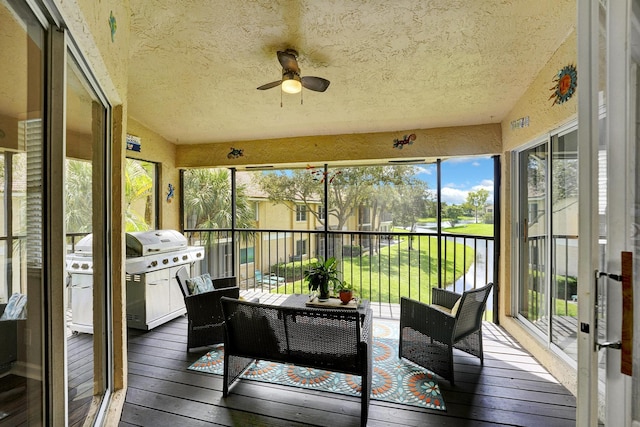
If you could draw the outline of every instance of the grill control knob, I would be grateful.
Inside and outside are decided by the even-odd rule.
[[[163,264],[167,264],[169,263],[169,259],[163,259],[162,262]]]
[[[89,267],[89,264],[85,263],[83,263],[81,267],[81,268],[85,270],[88,269],[89,269],[90,265]]]
[[[157,266],[158,263],[157,260],[153,260],[151,263],[151,267],[153,267]]]
[[[174,257],[173,260],[173,262],[178,262],[179,261],[179,257]]]
[[[187,260],[188,258],[188,256],[187,255],[183,255],[182,258],[183,260]]]
[[[202,256],[202,255],[199,251],[197,254],[196,252],[196,257],[198,257],[198,258]]]
[[[79,268],[79,264],[77,263],[73,263],[72,266],[72,268],[77,269]]]

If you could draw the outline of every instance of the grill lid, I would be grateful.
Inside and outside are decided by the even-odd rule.
[[[161,253],[173,251],[183,250],[187,248],[187,238],[179,232],[174,230],[152,230],[154,231],[132,232],[126,234],[126,257],[137,257],[144,256],[155,253]]]
[[[77,242],[74,247],[74,254],[82,256],[92,256],[93,245],[92,247],[93,241],[92,234],[88,234]]]

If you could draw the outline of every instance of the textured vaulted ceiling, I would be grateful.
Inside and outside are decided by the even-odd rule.
[[[132,0],[129,95],[129,115],[170,141],[181,144],[328,134],[346,134],[500,122],[522,95],[540,69],[575,26],[575,0],[432,0],[346,1],[329,0],[297,1],[251,0]],[[299,95],[282,94],[279,88],[259,92],[256,87],[282,77],[275,51],[290,48],[298,49],[301,74],[324,77],[332,82],[326,93],[303,90],[303,106]]]

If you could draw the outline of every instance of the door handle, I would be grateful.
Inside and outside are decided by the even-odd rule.
[[[597,343],[598,350],[605,348],[618,349],[618,350],[622,349],[622,345],[621,341],[614,341],[616,342],[611,342]]]
[[[632,376],[633,354],[632,355],[633,343],[633,320],[634,316],[633,309],[633,252],[621,252],[622,294],[623,298],[622,317],[621,344],[621,373]]]
[[[632,376],[632,362],[633,356],[632,352],[633,344],[633,256],[632,252],[624,251],[621,254],[621,273],[620,275],[596,271],[596,295],[598,295],[598,279],[602,277],[606,277],[622,284],[622,317],[621,340],[612,342],[595,343],[597,351],[603,348],[608,348],[621,350],[621,373]],[[597,319],[596,321],[596,331],[597,329]]]

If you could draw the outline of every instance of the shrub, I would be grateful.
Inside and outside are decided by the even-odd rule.
[[[489,213],[485,213],[482,217],[482,222],[486,224],[493,224],[494,222],[494,220],[493,213],[487,212]]]
[[[342,252],[343,256],[348,257],[360,256],[362,253],[362,247],[358,245],[344,245],[342,248]]]

